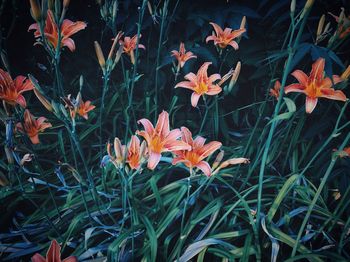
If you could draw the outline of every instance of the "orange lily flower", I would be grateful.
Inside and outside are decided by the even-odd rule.
[[[238,43],[233,40],[241,36],[246,30],[245,28],[241,28],[237,30],[233,30],[230,28],[226,28],[223,30],[220,26],[215,23],[211,22],[210,24],[213,26],[215,33],[214,33],[206,38],[206,44],[210,41],[214,41],[214,45],[218,45],[219,47],[223,49],[227,47],[229,45],[233,47],[236,51],[239,48]]]
[[[207,144],[205,144],[206,139],[198,135],[195,139],[192,138],[192,134],[187,127],[181,127],[182,139],[185,143],[189,144],[192,148],[191,150],[183,150],[174,152],[176,156],[171,163],[174,165],[178,163],[184,163],[187,167],[191,169],[195,167],[199,168],[207,177],[211,176],[211,168],[209,164],[203,160],[220,148],[223,145],[217,141],[213,141]]]
[[[26,101],[23,95],[22,94],[23,92],[28,91],[34,89],[34,86],[30,80],[23,76],[17,76],[14,81],[8,72],[4,71],[0,68],[0,99],[13,106],[17,104],[24,108],[26,107]]]
[[[200,68],[197,73],[197,76],[193,73],[188,73],[184,78],[189,81],[183,81],[178,83],[174,88],[180,87],[189,89],[193,91],[191,99],[191,103],[193,107],[197,106],[199,98],[203,95],[216,95],[220,93],[223,89],[217,84],[213,83],[221,78],[220,74],[214,74],[208,77],[207,72],[209,65],[213,64],[210,62],[205,62]]]
[[[33,144],[38,144],[40,143],[38,135],[39,133],[52,126],[50,123],[44,121],[48,120],[44,117],[40,117],[36,119],[34,117],[30,112],[26,109],[24,113],[24,123],[17,123],[16,127],[19,131],[23,133],[27,133],[28,136]]]
[[[181,42],[180,44],[179,51],[175,50],[171,51],[172,55],[173,56],[177,59],[178,63],[178,68],[182,68],[188,60],[194,58],[198,58],[191,52],[186,52],[185,46],[184,43]]]
[[[38,253],[35,254],[31,259],[32,262],[76,262],[78,261],[76,257],[75,256],[71,256],[65,259],[61,260],[61,256],[60,251],[61,253],[61,248],[59,244],[58,244],[56,240],[52,240],[51,244],[48,250],[45,258]]]
[[[174,129],[170,131],[169,122],[169,114],[165,111],[164,111],[159,115],[158,120],[155,128],[149,120],[144,118],[138,121],[138,123],[142,124],[145,130],[141,131],[137,131],[137,134],[143,137],[147,142],[149,158],[147,167],[152,170],[157,166],[160,160],[162,152],[170,152],[182,150],[190,150],[192,147],[183,141],[176,140],[181,137],[182,133],[181,133],[180,129]]]
[[[64,19],[61,25],[60,31],[61,37],[61,47],[66,46],[72,53],[75,49],[75,43],[70,37],[74,34],[81,30],[85,29],[87,25],[86,23],[81,21],[73,22],[70,20]],[[58,30],[58,26],[55,21],[52,11],[48,9],[47,13],[46,24],[45,23],[44,33],[47,40],[52,46],[55,50],[57,47],[59,39]],[[30,26],[28,30],[35,30],[34,33],[35,38],[41,37],[40,29],[40,25],[37,23],[35,23]]]
[[[319,98],[325,98],[334,100],[345,101],[347,99],[344,93],[340,90],[335,90],[332,88],[332,80],[328,77],[324,77],[325,58],[320,58],[312,64],[312,71],[308,77],[303,71],[299,70],[295,70],[292,74],[298,81],[299,83],[292,84],[286,87],[285,88],[285,93],[296,92],[304,93],[306,96],[306,112],[311,113],[316,106]],[[333,83],[336,84],[342,81],[342,80],[339,76],[333,75]]]
[[[123,52],[129,55],[131,60],[132,64],[135,64],[134,50],[136,49],[137,39],[137,35],[132,36],[134,37],[129,37],[125,36],[123,40],[120,39],[118,44],[123,45]],[[139,43],[138,48],[146,49],[144,45],[140,44]],[[141,34],[140,37],[141,39]]]
[[[333,151],[337,152],[337,153],[340,158],[349,157],[350,157],[350,145],[349,147],[345,147],[342,151],[338,151],[337,149],[333,149]]]
[[[81,100],[77,109],[77,113],[82,117],[87,120],[88,118],[88,112],[92,111],[97,106],[92,105],[90,100],[83,102],[85,101]]]
[[[274,88],[272,89],[270,89],[270,96],[272,96],[276,98],[278,100],[280,93],[281,83],[277,80],[274,85]]]

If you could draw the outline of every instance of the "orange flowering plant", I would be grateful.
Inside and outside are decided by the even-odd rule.
[[[226,48],[228,46],[232,46],[236,51],[239,48],[238,43],[234,40],[239,37],[245,32],[246,32],[246,29],[242,28],[235,30],[234,30],[230,28],[225,28],[224,30],[218,25],[215,23],[211,22],[209,23],[213,26],[214,30],[213,34],[209,36],[206,38],[206,42],[213,41],[215,46],[216,45],[222,49]]]
[[[223,90],[218,84],[214,83],[221,78],[220,74],[215,74],[208,76],[207,69],[213,63],[209,62],[205,62],[200,68],[196,74],[192,73],[188,73],[185,77],[186,81],[182,81],[175,85],[175,89],[179,87],[189,89],[193,91],[191,98],[191,103],[193,107],[196,107],[198,103],[200,97],[205,95],[209,95],[211,96],[219,94]]]
[[[152,170],[157,166],[161,158],[161,154],[165,152],[172,152],[182,150],[190,150],[191,146],[187,143],[183,141],[178,140],[182,135],[180,129],[176,129],[170,130],[169,119],[169,115],[165,110],[159,115],[155,128],[149,120],[144,118],[139,120],[138,123],[143,125],[144,129],[136,132],[139,136],[143,137],[147,143],[148,154],[149,156],[147,167]]]
[[[43,132],[46,129],[52,127],[52,126],[49,122],[45,122],[48,120],[44,117],[40,117],[36,119],[29,111],[27,108],[24,113],[24,119],[23,123],[17,123],[16,127],[18,131],[22,132],[27,134],[33,144],[38,144],[40,143],[39,138],[39,133]]]
[[[62,23],[59,27],[54,18],[54,16],[51,10],[47,10],[47,16],[44,29],[44,35],[51,47],[55,50],[57,49],[58,45],[60,45],[59,48],[66,47],[72,52],[76,49],[74,40],[70,37],[80,31],[86,28],[87,24],[81,21],[73,22],[68,19],[64,19]],[[34,36],[37,40],[36,44],[38,43],[42,43],[42,33],[40,28],[40,24],[38,22],[31,25],[28,30],[34,30]]]
[[[341,77],[334,75],[332,79],[324,76],[325,58],[320,58],[312,64],[312,71],[308,77],[303,71],[299,70],[295,70],[292,74],[298,81],[299,83],[289,85],[285,87],[285,93],[296,92],[302,93],[306,95],[306,113],[312,113],[316,106],[319,98],[325,98],[329,99],[342,101],[346,101],[347,99],[344,93],[340,90],[335,90],[332,86],[342,81]]]
[[[32,90],[34,87],[30,80],[27,78],[23,76],[18,76],[13,80],[8,72],[4,71],[5,70],[0,69],[0,99],[9,104],[13,106],[17,104],[24,108],[26,107],[26,101],[22,93]]]
[[[334,20],[323,10],[329,11],[327,1],[302,0],[278,1],[218,1],[209,4],[205,1],[146,0],[138,1],[97,0],[93,1],[43,0],[29,0],[0,3],[0,121],[2,142],[0,146],[0,261],[58,262],[63,261],[218,261],[235,259],[241,261],[279,261],[305,259],[316,261],[349,261],[350,247],[348,210],[350,149],[349,90],[350,65],[347,56],[349,18],[345,9]],[[35,48],[30,53],[32,32],[37,44],[43,44],[46,54]],[[307,109],[296,110],[300,98]],[[29,5],[34,24],[27,22]],[[341,7],[338,2],[332,1],[332,9]]]

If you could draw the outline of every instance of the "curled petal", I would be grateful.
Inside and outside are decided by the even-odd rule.
[[[315,98],[306,97],[306,113],[312,113],[315,108],[317,104],[318,100],[319,99]]]
[[[187,80],[191,81],[189,82],[195,82],[193,83],[197,82],[197,76],[193,73],[192,72],[187,74],[186,74],[184,78]]]
[[[211,168],[209,164],[205,161],[201,161],[195,166],[198,168],[208,177],[212,176],[211,175]]]
[[[193,92],[191,96],[191,104],[193,107],[197,107],[198,102],[200,97],[202,96],[200,95],[195,92]]]
[[[310,80],[312,81],[321,80],[323,78],[325,63],[325,59],[323,58],[319,58],[313,63],[312,68],[312,70],[310,74]]]
[[[169,133],[166,137],[164,141],[165,146],[166,144],[175,140],[176,140],[181,137],[182,133],[181,133],[180,129],[174,129],[169,132]]]
[[[322,97],[334,100],[343,101],[345,102],[347,99],[346,95],[340,90],[336,90],[329,88],[324,88],[326,89],[321,89]]]
[[[298,81],[301,85],[306,86],[307,86],[309,77],[302,71],[300,70],[295,70],[292,74]]]
[[[31,261],[34,262],[46,262],[46,259],[38,253],[36,253],[33,257],[32,255]]]
[[[305,87],[303,85],[299,84],[292,84],[287,86],[286,86],[284,90],[286,94],[290,93],[291,92],[296,92],[305,93]]]
[[[186,127],[181,127],[182,136],[182,140],[188,144],[191,145],[193,144],[192,134],[188,128]]]
[[[180,141],[177,140],[169,142],[164,146],[165,148],[164,152],[165,151],[170,151],[170,152],[174,151],[187,150],[191,150],[191,146],[183,141]]]
[[[17,100],[16,98],[16,103],[18,103],[22,108],[26,108],[26,101],[23,95],[18,95]]]
[[[203,159],[215,152],[217,150],[222,146],[222,143],[221,143],[217,141],[213,141],[205,145],[201,148],[199,152],[200,154],[201,159]]]
[[[158,164],[160,160],[161,156],[161,154],[160,153],[156,153],[151,151],[150,153],[149,151],[149,157],[147,166],[149,168],[147,169],[154,170],[155,168]]]
[[[182,87],[182,88],[186,88],[192,90],[194,89],[195,85],[193,82],[186,81],[182,81],[175,85],[175,88]]]
[[[62,45],[67,47],[71,52],[74,52],[75,50],[75,43],[73,39],[69,38],[62,40]]]
[[[208,24],[211,24],[213,27],[216,34],[217,35],[223,34],[223,31],[221,27],[215,23],[211,22]]]
[[[209,86],[209,88],[206,94],[209,95],[215,95],[219,94],[222,90],[222,88],[218,85],[213,85]]]
[[[193,143],[193,147],[195,148],[199,148],[203,147],[203,146],[205,143],[206,139],[200,136],[198,136],[194,139]]]
[[[240,49],[239,48],[238,43],[236,41],[232,41],[227,44],[231,46],[236,50]]]
[[[169,114],[165,111],[164,111],[159,115],[155,129],[155,131],[157,134],[161,134],[165,136],[170,132],[169,121]]]
[[[144,119],[141,119],[137,122],[140,124],[142,124],[145,130],[148,134],[152,134],[154,132],[154,128],[152,123],[147,119],[143,118]]]
[[[220,79],[221,79],[221,75],[219,74],[214,74],[210,76],[208,80],[210,83],[211,83]]]

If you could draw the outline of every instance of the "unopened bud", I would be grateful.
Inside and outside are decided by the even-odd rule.
[[[304,8],[300,17],[302,19],[305,15],[311,8],[315,0],[307,0],[306,4],[305,4]]]
[[[290,11],[293,15],[295,13],[296,5],[296,0],[292,0],[291,3],[290,7]]]
[[[246,23],[246,16],[243,16],[240,27],[240,29],[245,29]]]
[[[349,78],[350,74],[350,64],[343,73],[342,72],[341,79],[345,80]]]
[[[322,34],[325,20],[325,15],[322,15],[319,21],[318,26],[317,33],[316,35],[318,39],[321,34]]]
[[[217,156],[212,166],[212,170],[213,170],[217,167],[218,167],[222,160],[224,156],[224,152],[222,149]]]
[[[31,10],[31,14],[34,20],[38,22],[39,21],[41,20],[41,10],[39,5],[38,4],[37,0],[30,0]]]
[[[53,111],[53,108],[51,104],[44,96],[44,95],[41,94],[38,89],[34,88],[33,90],[35,94],[38,99],[47,110],[51,112]]]
[[[237,81],[238,78],[241,70],[241,64],[240,60],[237,64],[235,69],[232,75],[232,77],[229,84],[228,91],[229,92],[231,92],[233,87]]]
[[[71,0],[63,0],[63,5],[64,9],[67,9],[69,5],[70,1]]]
[[[105,71],[105,59],[100,46],[98,42],[96,40],[94,43],[96,55],[98,59],[98,61],[103,71],[104,69]]]

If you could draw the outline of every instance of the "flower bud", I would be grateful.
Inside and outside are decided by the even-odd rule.
[[[296,5],[296,0],[292,0],[291,3],[290,7],[290,11],[293,15],[295,13]]]
[[[100,46],[98,42],[96,40],[94,43],[96,55],[98,59],[98,61],[103,71],[105,70],[105,59]]]
[[[240,27],[240,29],[245,29],[246,23],[246,16],[243,16]]]
[[[231,92],[233,87],[237,81],[238,78],[241,70],[241,62],[238,62],[234,71],[232,75],[232,77],[230,83],[229,82],[228,92]]]
[[[38,22],[39,21],[41,20],[41,10],[39,5],[38,4],[37,0],[30,0],[31,10],[31,14],[34,20]]]
[[[66,9],[68,8],[70,1],[71,0],[63,0],[63,8]]]
[[[343,73],[342,72],[341,79],[346,80],[349,78],[350,74],[350,64]]]
[[[325,19],[325,15],[322,15],[319,21],[317,32],[316,36],[317,36],[318,39],[322,33],[324,25]]]

